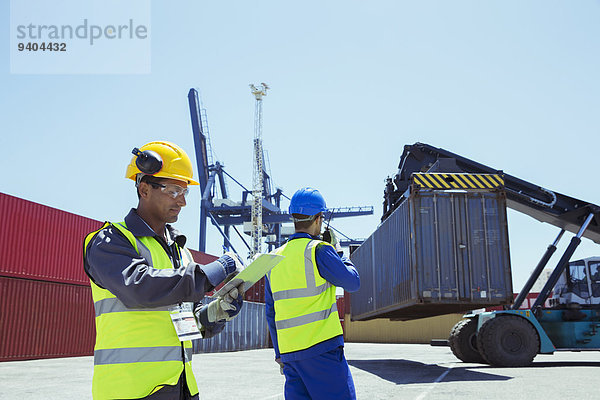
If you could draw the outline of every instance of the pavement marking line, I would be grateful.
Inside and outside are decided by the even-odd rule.
[[[452,367],[450,367],[439,376],[432,384],[436,384],[442,381],[448,374],[452,369]],[[425,398],[426,396],[434,387],[435,386],[431,385],[423,392],[417,397],[416,396],[415,400],[421,400]]]

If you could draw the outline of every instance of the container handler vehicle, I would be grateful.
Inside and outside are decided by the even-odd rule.
[[[512,304],[505,305],[503,310],[468,314],[452,328],[448,342],[454,354],[464,362],[488,363],[494,366],[511,367],[530,365],[537,354],[551,354],[557,351],[600,351],[600,258],[594,257],[569,263],[571,257],[584,237],[600,244],[600,207],[541,187],[445,150],[421,143],[405,146],[400,160],[398,173],[393,178],[388,178],[384,192],[383,221],[409,196],[415,174],[431,174],[428,178],[442,190],[457,188],[456,182],[451,182],[451,174],[494,174],[503,176],[503,189],[506,194],[506,206],[538,220],[555,226],[560,229],[556,238],[548,247],[526,283]],[[553,255],[559,242],[567,231],[575,234],[550,275],[532,306],[526,309],[521,309],[523,302]]]

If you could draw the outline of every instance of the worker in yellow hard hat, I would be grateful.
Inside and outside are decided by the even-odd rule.
[[[119,223],[105,223],[102,228],[87,235],[84,242],[84,268],[90,279],[96,317],[96,338],[92,392],[94,399],[197,399],[199,391],[191,368],[192,352],[192,339],[212,337],[223,330],[225,323],[236,316],[243,304],[242,287],[232,287],[229,292],[205,305],[200,303],[206,292],[211,291],[227,277],[241,268],[241,263],[235,255],[227,253],[212,263],[202,265],[195,262],[185,246],[187,238],[169,224],[177,221],[180,210],[185,206],[189,185],[199,185],[193,178],[193,169],[189,157],[178,145],[164,141],[155,141],[133,150],[133,157],[126,170],[126,177],[135,181],[139,204]]]

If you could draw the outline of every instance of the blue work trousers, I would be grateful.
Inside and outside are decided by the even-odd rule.
[[[308,399],[317,400],[321,399],[326,400],[336,399],[334,400],[356,399],[354,384],[347,362],[344,356],[343,347],[338,348],[311,358],[295,361],[284,362],[285,387],[284,391],[286,400]]]

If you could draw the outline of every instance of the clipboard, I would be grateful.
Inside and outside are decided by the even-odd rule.
[[[243,280],[243,290],[248,289],[261,279],[269,271],[285,258],[284,256],[269,253],[258,255],[255,260],[213,294],[213,297],[218,296],[222,297],[226,293],[234,286],[238,286]]]

